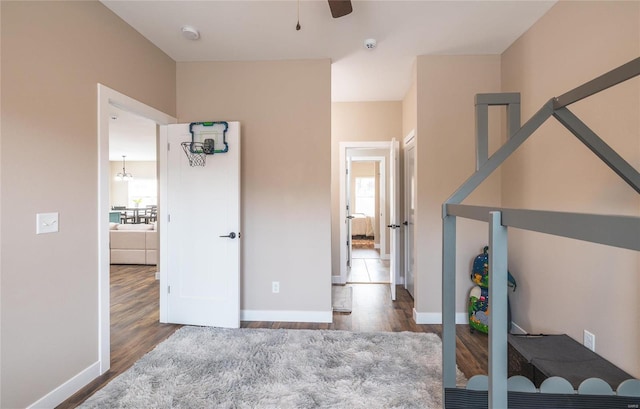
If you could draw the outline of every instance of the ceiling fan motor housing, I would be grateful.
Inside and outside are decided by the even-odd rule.
[[[331,10],[332,17],[337,18],[342,17],[349,14],[353,11],[352,7],[351,0],[328,0],[329,6]]]

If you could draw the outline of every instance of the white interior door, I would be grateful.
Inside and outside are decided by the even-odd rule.
[[[406,219],[404,223],[405,225],[405,287],[410,294],[414,296],[415,247],[414,226],[415,218],[416,196],[415,158],[415,145],[413,143],[405,147],[405,215]]]
[[[399,269],[399,259],[398,255],[399,243],[399,236],[400,228],[398,210],[399,207],[397,183],[398,174],[399,167],[398,162],[398,143],[394,138],[391,143],[389,156],[390,160],[389,196],[390,220],[389,228],[390,230],[390,270],[389,277],[391,296],[392,300],[396,301],[396,284],[397,273]]]
[[[167,261],[166,282],[167,322],[181,324],[238,328],[240,324],[240,130],[238,122],[230,122],[226,137],[229,152],[206,155],[206,166],[191,167],[180,143],[192,140],[188,124],[168,125],[167,179],[165,211],[167,218],[164,233],[167,237]]]

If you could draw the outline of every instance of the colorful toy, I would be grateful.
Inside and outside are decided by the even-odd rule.
[[[485,246],[482,254],[478,255],[474,260],[472,268],[471,279],[476,285],[470,290],[468,310],[469,318],[469,323],[471,332],[477,330],[484,333],[488,333],[489,329],[489,262],[488,251],[489,247]],[[513,276],[508,271],[508,286],[515,291],[517,285]],[[508,329],[511,330],[511,314],[510,305],[508,301]]]

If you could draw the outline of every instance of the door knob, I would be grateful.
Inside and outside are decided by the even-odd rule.
[[[346,216],[347,219],[353,219],[356,217],[354,216],[349,215],[351,216]]]
[[[393,229],[398,228],[402,227],[401,226],[396,224],[391,224],[386,227],[388,227]]]
[[[408,221],[404,221],[403,224],[403,225],[407,226],[408,225]]]
[[[228,238],[235,239],[236,237],[236,233],[234,232],[232,232],[227,235],[219,236],[220,237],[224,238]]]

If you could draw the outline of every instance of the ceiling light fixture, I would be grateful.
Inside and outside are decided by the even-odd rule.
[[[371,39],[366,39],[364,42],[364,47],[369,50],[372,50],[376,48],[377,44],[377,43],[376,39],[370,38]]]
[[[184,37],[190,40],[194,41],[199,39],[200,35],[197,29],[191,26],[186,25],[181,28],[181,31]]]
[[[117,173],[115,179],[118,181],[129,181],[133,179],[133,177],[131,173],[126,172],[125,165],[125,159],[126,155],[123,155],[123,165],[122,172]]]

